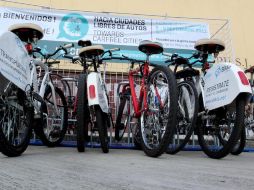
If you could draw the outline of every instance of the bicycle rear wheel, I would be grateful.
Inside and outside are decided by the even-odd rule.
[[[198,111],[198,96],[197,91],[195,87],[192,82],[188,81],[183,81],[177,84],[178,90],[178,107],[177,120],[177,124],[173,139],[167,150],[167,153],[171,154],[175,154],[185,147],[184,146],[188,143],[191,136],[194,130],[195,124],[196,126],[196,122]]]
[[[197,128],[198,140],[201,147],[205,154],[211,158],[218,159],[222,158],[228,155],[232,150],[240,136],[241,131],[244,126],[245,99],[241,96],[238,96],[231,104],[211,111],[208,114],[198,117]]]
[[[88,124],[90,120],[90,114],[88,106],[87,91],[87,79],[86,74],[81,74],[79,77],[78,82],[77,101],[77,146],[78,152],[84,152],[85,150],[85,141],[87,140],[88,136]]]
[[[232,155],[238,155],[242,153],[244,149],[246,142],[246,132],[245,127],[243,127],[240,138],[236,144],[233,148],[231,152]]]
[[[3,154],[9,157],[13,157],[20,156],[27,148],[29,144],[31,135],[33,118],[33,111],[34,113],[33,107],[26,106],[29,104],[25,93],[16,87],[16,86],[12,84],[8,87],[7,92],[4,96],[0,98],[0,149]]]
[[[176,125],[177,101],[177,93],[176,82],[175,77],[173,73],[168,67],[160,66],[156,66],[149,75],[147,83],[147,98],[148,110],[142,112],[140,120],[139,120],[141,132],[141,142],[142,148],[147,155],[153,157],[157,157],[164,153],[168,147],[169,143],[172,139],[173,135]]]
[[[56,106],[59,113],[57,116],[57,112],[55,108],[53,97],[53,93],[50,87],[47,87],[45,92],[44,97],[45,104],[42,104],[41,108],[42,116],[42,120],[41,125],[39,124],[40,125],[34,127],[36,133],[39,137],[43,143],[45,145],[49,147],[54,147],[60,144],[63,140],[67,129],[68,121],[68,112],[67,103],[63,93],[59,88],[55,87]]]

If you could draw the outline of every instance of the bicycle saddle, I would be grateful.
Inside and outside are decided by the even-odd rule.
[[[103,52],[104,54],[104,49],[102,45],[94,45],[90,46],[84,47],[79,50],[79,55],[80,57],[93,58],[94,56],[98,56],[102,54]]]
[[[84,40],[86,41],[80,40],[79,39],[78,44],[79,46],[84,47],[91,46],[92,44],[93,43],[89,40]]]
[[[145,41],[141,41],[138,48],[139,48],[140,51],[148,55],[157,54],[159,54],[163,52],[163,47],[161,43],[157,42],[153,42],[148,40],[143,40]]]
[[[29,43],[27,42],[33,43],[38,41],[36,40],[39,40],[43,38],[43,29],[39,26],[35,24],[29,23],[25,23],[23,24],[17,24],[10,26],[8,30],[14,33],[19,37],[21,41],[25,42]]]
[[[251,67],[245,70],[245,73],[254,73],[254,66],[251,66]]]
[[[218,39],[201,39],[197,41],[196,42],[194,46],[196,50],[206,53],[210,54],[214,53],[218,53],[224,50],[225,48],[225,43]]]

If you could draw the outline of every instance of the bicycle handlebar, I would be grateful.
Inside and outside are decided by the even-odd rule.
[[[67,49],[72,47],[75,45],[72,43],[68,44],[67,44],[63,46],[58,47],[54,53],[50,54],[44,54],[42,53],[40,48],[38,48],[38,47],[33,50],[33,51],[38,53],[44,57],[45,59],[49,59],[51,57],[55,55],[61,50],[62,50],[66,53],[65,54],[69,53],[67,51]]]
[[[112,56],[108,58],[103,58],[100,60],[104,60],[102,61],[107,60],[124,60],[129,61],[133,63],[144,63],[146,62],[142,60],[138,60],[136,59],[130,58],[124,55],[121,56],[123,57],[114,57]]]
[[[202,60],[198,59],[199,57],[200,59],[200,53],[193,53],[192,56],[191,56],[187,58],[180,56],[177,54],[172,54],[170,58],[171,59],[166,60],[165,63],[171,63],[171,65],[188,65],[190,67],[195,64],[199,62],[202,63]],[[189,60],[191,59],[193,58],[197,59],[197,60],[191,63]],[[166,56],[170,55],[171,54],[165,53],[162,54]],[[212,63],[214,62],[209,62]]]
[[[72,61],[72,63],[74,63],[79,60],[80,60],[80,57],[79,56],[75,56],[63,55],[64,58],[71,59]]]
[[[163,51],[162,55],[170,57],[174,54],[164,52]]]
[[[69,48],[74,47],[74,44],[72,43],[68,44],[67,44],[63,46],[64,49],[68,49]]]

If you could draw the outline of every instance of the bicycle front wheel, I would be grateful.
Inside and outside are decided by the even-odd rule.
[[[109,145],[108,130],[107,132],[109,125],[109,121],[108,114],[103,112],[99,106],[95,106],[94,108],[96,119],[96,125],[98,129],[101,146],[103,153],[108,153],[109,151]]]
[[[162,66],[156,66],[148,76],[147,87],[147,101],[148,109],[142,112],[140,120],[141,137],[141,144],[144,151],[147,155],[153,157],[157,157],[166,151],[171,140],[172,140],[173,134],[175,130],[176,124],[177,102],[177,93],[176,82],[175,77],[173,73],[168,67]]]
[[[59,88],[55,87],[56,106],[55,104],[54,106],[53,93],[51,89],[51,88],[47,87],[45,93],[44,98],[45,104],[42,104],[41,108],[42,116],[42,126],[35,126],[35,131],[45,146],[52,147],[59,145],[62,141],[64,138],[67,129],[68,121],[68,116],[67,103],[63,93]]]
[[[13,157],[20,156],[27,148],[29,144],[31,135],[33,118],[33,111],[34,113],[33,107],[29,107],[27,98],[24,92],[19,89],[14,85],[10,85],[7,90],[7,92],[4,96],[0,98],[0,149],[3,154],[9,157]]]
[[[197,91],[193,83],[189,81],[183,81],[177,84],[178,90],[178,105],[177,120],[177,124],[176,128],[172,142],[167,150],[167,153],[171,154],[175,154],[181,150],[188,143],[191,136],[194,130],[195,124],[196,126],[196,122],[198,111],[198,96]]]

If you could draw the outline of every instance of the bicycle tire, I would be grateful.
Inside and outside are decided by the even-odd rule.
[[[87,78],[86,74],[80,74],[78,81],[77,101],[77,148],[78,152],[84,152],[85,150],[85,141],[87,141],[88,135],[88,124],[90,120],[90,114],[88,105],[87,90]]]
[[[246,144],[246,132],[245,127],[243,127],[240,137],[240,138],[234,147],[231,152],[232,155],[240,155],[244,150],[244,148]]]
[[[193,113],[192,118],[189,114],[190,112],[187,107],[186,102],[185,103],[184,101],[185,105],[183,105],[185,117],[181,115],[180,116],[181,110],[179,109],[178,113],[177,122],[177,126],[174,135],[179,134],[183,131],[186,132],[182,135],[186,135],[185,136],[183,140],[178,139],[179,144],[170,144],[169,147],[166,152],[169,154],[175,154],[184,148],[187,143],[188,143],[196,125],[196,121],[198,113],[198,94],[196,88],[192,82],[188,81],[183,81],[177,84],[178,90],[178,95],[179,99],[183,93],[181,89],[181,87],[185,86],[185,89],[188,90],[188,95],[191,95],[188,97],[190,97],[194,98],[189,100],[192,104]],[[182,122],[186,120],[185,118],[187,118],[187,126],[186,124],[182,124],[182,126],[180,126],[180,122]],[[179,135],[176,136],[179,138]]]
[[[153,139],[156,135],[152,134],[154,131],[148,128],[148,124],[152,125],[156,127],[154,122],[149,120],[153,119],[149,114],[153,112],[152,111],[149,113],[150,108],[146,111],[142,112],[139,122],[141,131],[141,142],[142,148],[146,155],[152,157],[157,157],[164,153],[168,147],[169,143],[171,142],[176,125],[177,103],[177,91],[176,80],[174,75],[170,68],[163,66],[156,66],[151,72],[148,77],[147,83],[147,87],[148,91],[147,96],[150,92],[149,82],[156,82],[157,80],[153,81],[156,73],[163,75],[165,81],[167,79],[167,90],[168,88],[167,102],[169,99],[170,105],[169,109],[167,106],[168,110],[167,115],[163,113],[165,118],[163,119],[159,118],[159,126],[160,130],[156,140],[159,141],[157,145],[154,145],[154,138],[151,143],[147,142],[149,139],[149,132]],[[161,126],[165,119],[169,120],[165,126],[165,129],[161,130]],[[153,105],[153,100],[149,101],[149,96],[146,100]],[[159,113],[158,111],[157,114],[164,112],[164,110],[159,109]],[[159,136],[162,134],[161,131],[165,131],[163,137]],[[145,117],[149,115],[149,116],[150,117]],[[156,113],[153,114],[156,115]]]
[[[13,104],[8,104],[8,100],[6,105],[2,100],[0,103],[0,119],[1,117],[0,124],[0,149],[2,153],[3,154],[9,157],[16,157],[21,155],[27,148],[29,144],[32,131],[33,118],[34,112],[33,107],[27,106],[29,104],[25,103],[28,101],[26,96],[25,93],[12,84],[9,88],[10,93],[17,90],[17,99],[12,99],[11,101],[16,103],[21,107],[19,108],[23,108],[22,113],[19,109],[18,113],[14,108]],[[19,132],[19,128],[23,123],[25,128],[25,132],[20,134],[22,135],[23,133],[23,137],[20,143],[21,144],[14,144],[18,141],[16,140],[17,136],[20,137]],[[6,124],[7,121],[9,124],[10,118],[5,118],[9,116],[13,116],[12,119],[11,126],[7,125]],[[12,143],[8,137],[12,137],[12,135],[14,140],[16,141]],[[5,130],[4,127],[11,127],[7,130]],[[8,94],[5,98],[9,98]],[[8,114],[4,114],[7,110]],[[22,120],[24,122],[21,124]]]
[[[141,131],[140,126],[138,123],[137,126],[135,128],[133,137],[134,139],[134,143],[135,149],[140,150],[142,150],[141,139]]]
[[[55,119],[56,121],[60,119],[61,119],[61,126],[55,126],[52,128],[53,125],[56,125],[53,120],[52,126],[47,126],[48,123],[49,125],[50,118],[47,122],[47,118],[44,117],[43,113],[47,113],[46,114],[51,117],[55,115],[48,112],[52,109],[48,108],[51,106],[55,107],[54,106],[53,100],[49,99],[52,97],[52,91],[50,87],[48,86],[45,91],[44,98],[45,104],[42,104],[41,108],[42,116],[41,125],[39,124],[34,127],[35,132],[39,137],[43,144],[49,147],[54,147],[59,145],[63,140],[65,136],[67,130],[68,124],[68,112],[67,103],[64,95],[62,91],[57,87],[55,87],[55,93],[57,101],[57,107],[63,111],[59,114],[62,114],[62,117],[57,119],[56,117]]]
[[[235,110],[235,116],[233,128],[231,130],[230,136],[227,141],[225,141],[219,146],[209,145],[209,143],[205,141],[205,136],[209,136],[207,135],[212,133],[208,132],[209,128],[202,125],[201,117],[198,117],[197,131],[198,139],[200,145],[204,153],[209,157],[215,159],[220,159],[228,155],[232,150],[236,143],[239,138],[242,128],[244,125],[244,118],[245,104],[245,100],[243,96],[239,95],[235,100],[234,102]],[[222,112],[218,109],[213,112],[217,113],[217,116],[221,115],[221,113],[225,113],[225,110],[222,110]],[[218,139],[218,133],[213,136],[216,138],[216,135]]]
[[[98,129],[100,142],[101,144],[101,148],[104,154],[109,152],[109,145],[108,132],[107,130],[109,126],[109,119],[107,113],[102,112],[101,108],[99,106],[95,106],[94,109],[96,117],[96,125]]]

